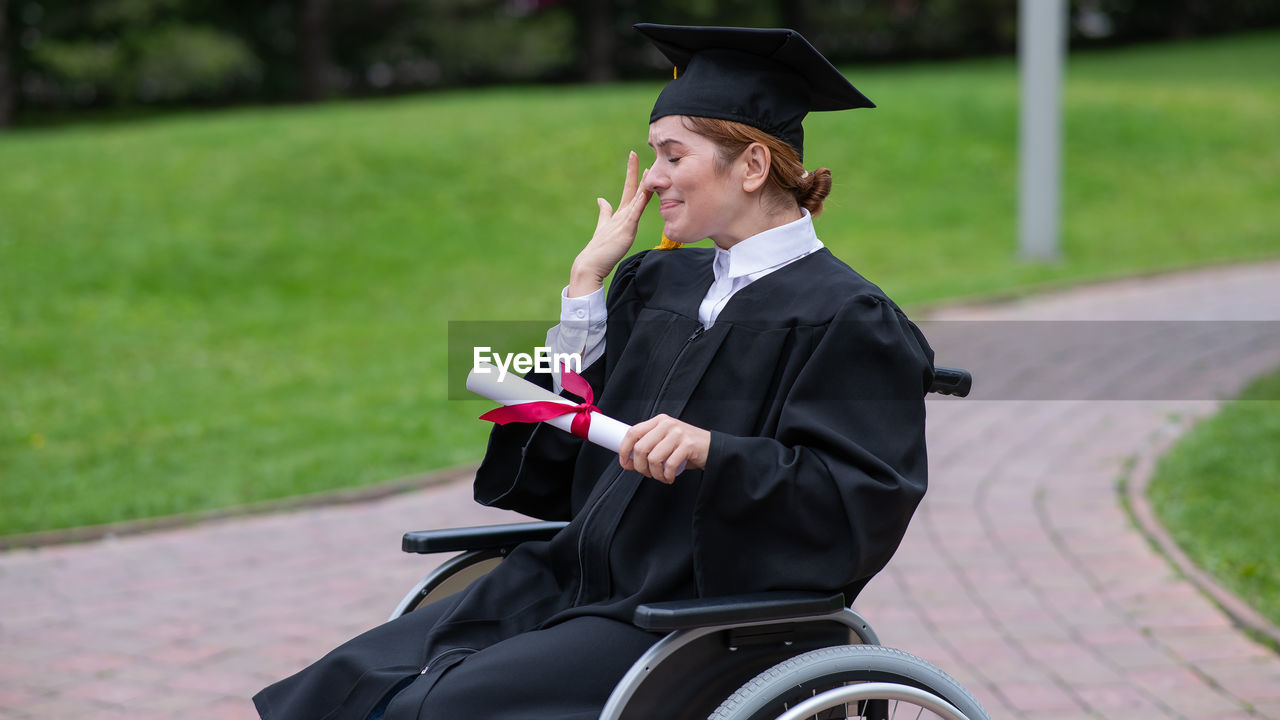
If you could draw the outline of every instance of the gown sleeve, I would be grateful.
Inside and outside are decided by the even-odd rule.
[[[695,570],[701,595],[709,596],[778,589],[824,589],[852,592],[885,565],[903,538],[909,519],[924,494],[927,480],[924,394],[932,375],[932,353],[920,332],[891,303],[871,295],[851,299],[838,313],[786,395],[774,437],[739,437],[713,431],[705,472],[696,498],[693,525]]]
[[[474,481],[474,498],[480,504],[508,509],[545,520],[569,520],[573,513],[571,481],[579,454],[586,441],[545,423],[510,423],[492,428],[487,449]],[[615,270],[606,301],[606,317],[634,304],[635,278],[646,250],[624,259]],[[602,357],[584,367],[582,375],[599,394],[606,380],[607,357]],[[553,378],[550,373],[530,372],[524,378],[546,389],[553,390]]]

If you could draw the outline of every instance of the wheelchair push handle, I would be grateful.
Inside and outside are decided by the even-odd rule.
[[[972,375],[964,369],[936,366],[933,369],[933,379],[928,392],[959,397],[968,397],[972,387]]]

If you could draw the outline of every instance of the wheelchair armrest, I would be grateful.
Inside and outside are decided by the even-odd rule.
[[[547,521],[419,531],[405,533],[402,540],[403,552],[421,554],[481,550],[498,550],[504,553],[519,544],[528,541],[548,540],[569,523],[561,521]]]
[[[792,591],[769,592],[643,604],[634,613],[633,623],[641,629],[653,632],[665,632],[717,625],[724,625],[825,615],[845,608],[844,596],[840,593],[832,594]]]

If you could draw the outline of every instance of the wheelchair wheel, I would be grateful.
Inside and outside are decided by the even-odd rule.
[[[758,675],[722,703],[708,720],[773,720],[777,718],[831,720],[839,718],[863,718],[881,720],[892,717],[937,718],[944,720],[989,720],[989,716],[967,690],[941,670],[919,658],[895,649],[869,645],[850,645],[818,649],[778,664]]]

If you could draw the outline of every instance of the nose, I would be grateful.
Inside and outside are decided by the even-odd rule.
[[[661,163],[656,163],[648,169],[642,184],[642,190],[652,193],[660,192],[669,186],[669,178],[660,169]]]

